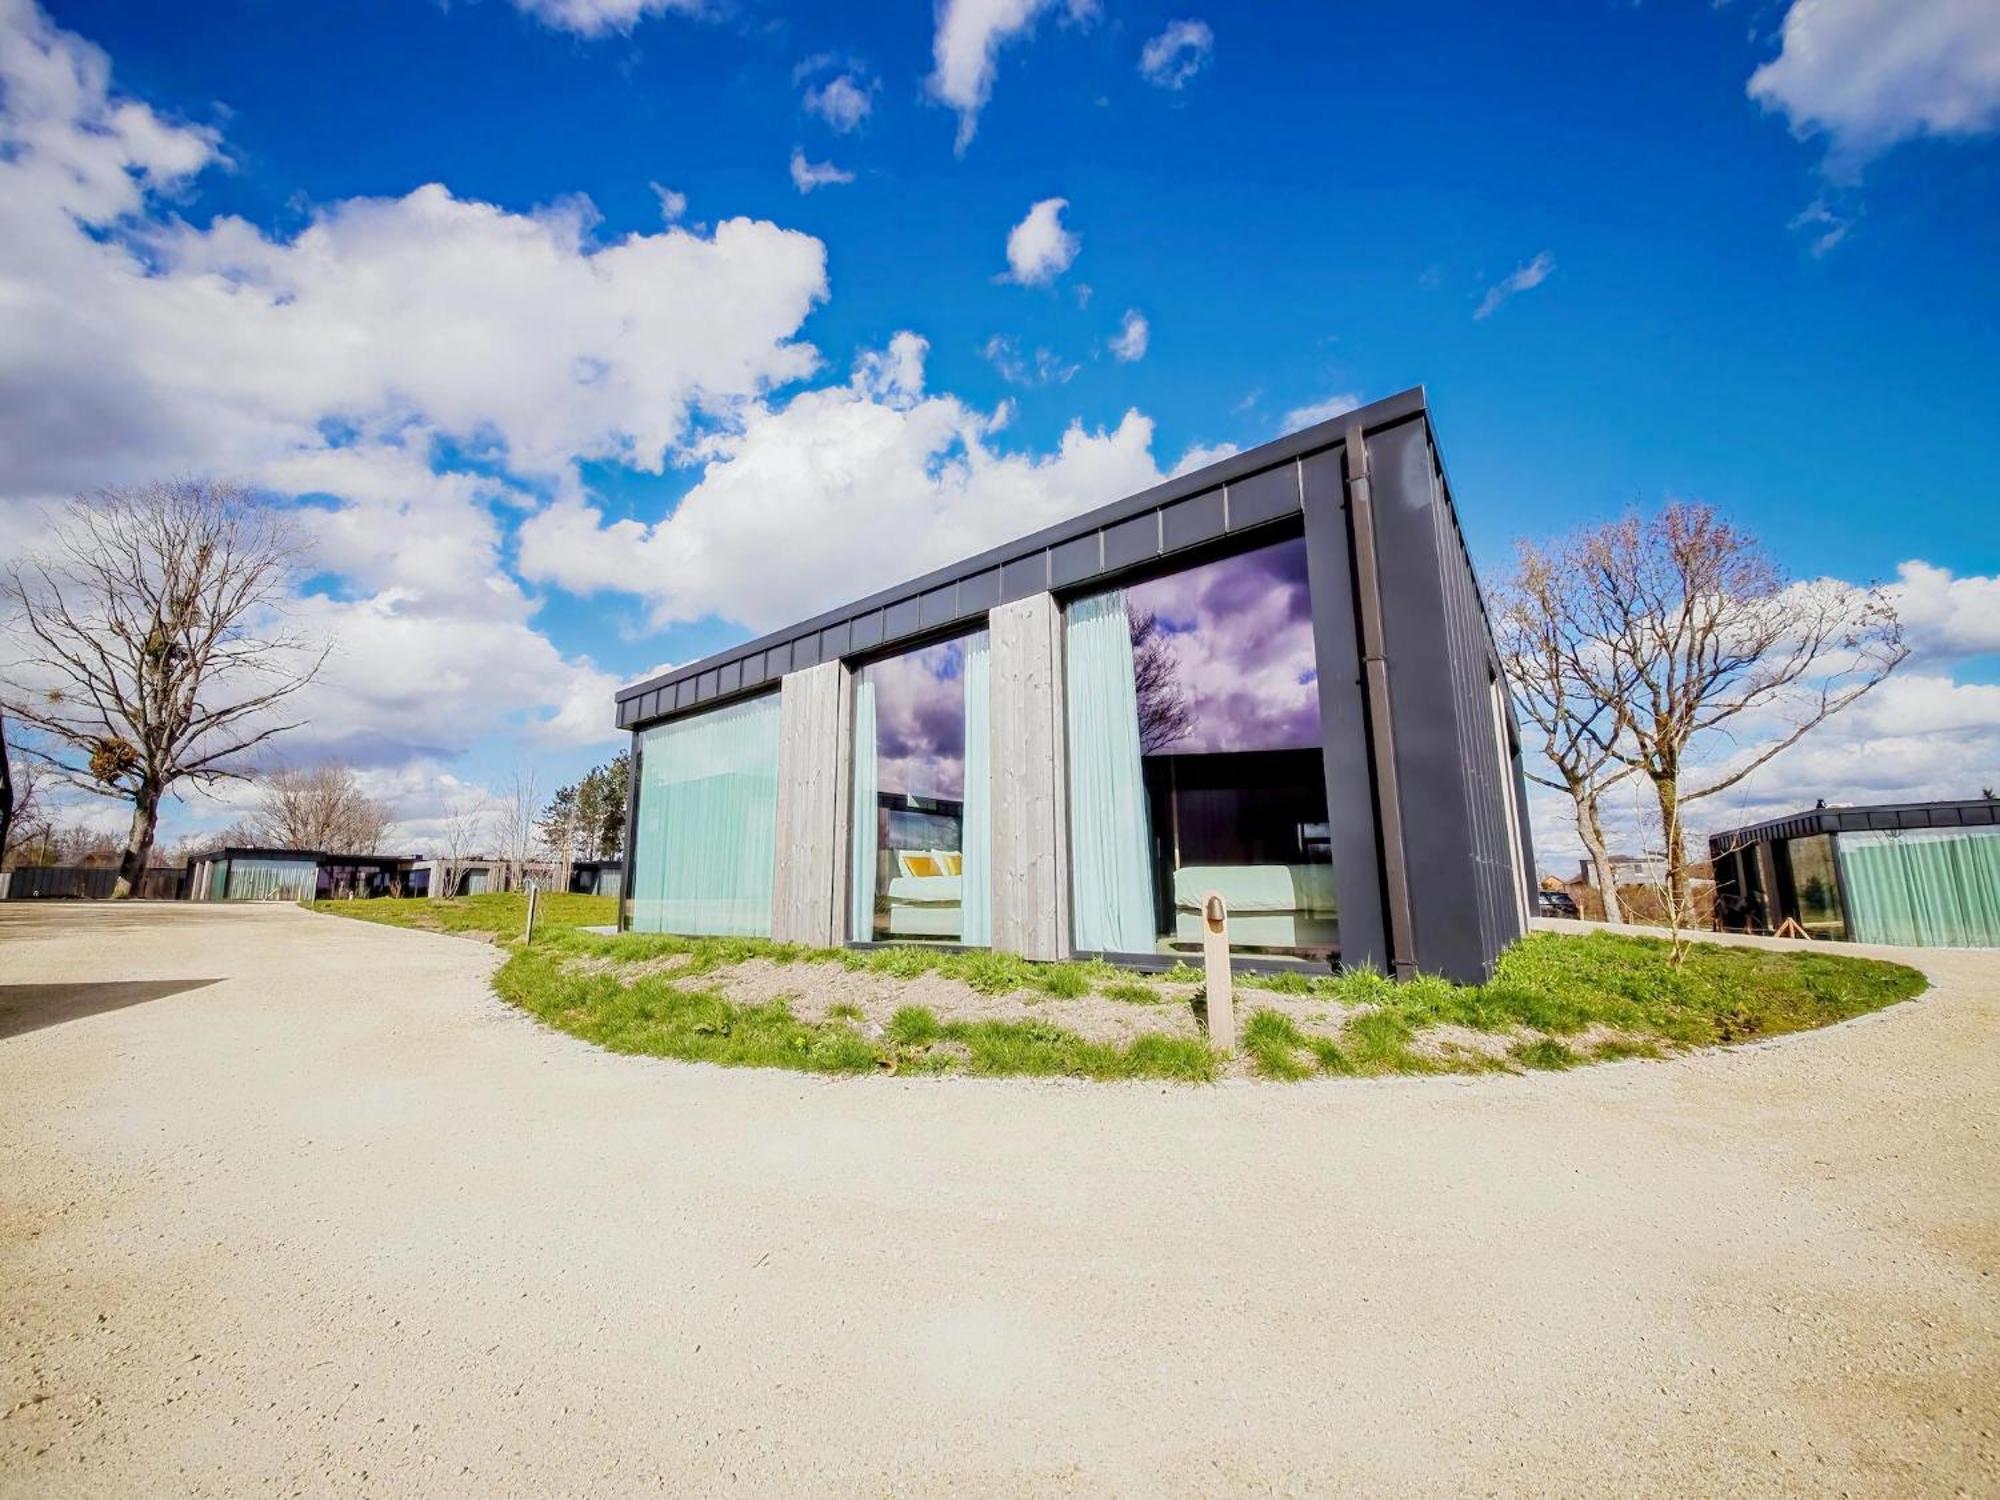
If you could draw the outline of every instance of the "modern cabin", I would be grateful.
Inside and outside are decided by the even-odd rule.
[[[1478,981],[1526,926],[1534,879],[1517,729],[1421,389],[1349,413],[618,692],[615,722],[632,734],[632,802],[620,926],[643,931],[759,935],[814,945],[924,943],[994,948],[1041,960],[1093,955],[1153,968],[1199,953],[1204,897],[1223,896],[1233,951],[1252,962],[1360,966]]]
[[[1986,800],[1821,807],[1714,835],[1708,843],[1716,880],[1718,928],[1768,934],[1793,922],[1810,937],[1899,946],[2000,947],[2000,801]]]

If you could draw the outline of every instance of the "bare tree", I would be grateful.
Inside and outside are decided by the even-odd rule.
[[[131,800],[133,810],[113,896],[130,897],[150,857],[162,798],[184,780],[202,784],[240,775],[245,752],[296,725],[276,716],[276,705],[310,681],[326,658],[272,623],[302,550],[296,533],[283,518],[234,485],[190,480],[108,491],[69,503],[48,545],[11,566],[0,586],[20,648],[1,702],[53,747],[42,752],[62,781]]]
[[[509,889],[518,889],[525,884],[527,864],[537,842],[537,822],[540,809],[537,780],[534,774],[515,771],[507,794],[500,800],[496,815],[500,852],[508,867]]]
[[[1881,682],[1908,654],[1895,611],[1880,590],[1827,582],[1790,584],[1756,539],[1726,523],[1708,506],[1675,502],[1648,519],[1635,517],[1589,530],[1575,544],[1585,586],[1577,605],[1578,646],[1569,662],[1593,702],[1610,705],[1616,718],[1608,730],[1592,716],[1586,736],[1652,785],[1667,862],[1667,897],[1674,910],[1683,910],[1687,899],[1686,805],[1732,787]],[[1709,748],[1732,742],[1739,729],[1759,736],[1751,746],[1728,756],[1692,790],[1682,780]]]
[[[1140,613],[1128,603],[1127,616],[1131,637],[1142,754],[1157,753],[1186,738],[1194,728],[1194,716],[1179,675],[1179,659],[1172,642],[1162,630],[1155,612]]]
[[[309,769],[279,768],[262,773],[258,778],[259,796],[246,825],[244,843],[275,848],[314,850],[338,854],[375,853],[393,816],[388,804],[367,794],[354,770],[332,763]]]
[[[443,867],[442,890],[432,889],[432,896],[455,897],[467,864],[482,856],[491,820],[490,804],[484,793],[473,792],[456,798],[447,805],[441,824],[438,843],[439,857]]]
[[[1527,779],[1567,794],[1607,922],[1622,922],[1624,916],[1609,861],[1602,816],[1603,798],[1616,784],[1634,773],[1612,753],[1619,718],[1615,700],[1605,692],[1608,685],[1622,700],[1628,683],[1602,683],[1580,669],[1584,648],[1578,610],[1588,588],[1577,550],[1561,546],[1545,549],[1524,542],[1517,545],[1515,570],[1498,594],[1498,646],[1518,714],[1540,737],[1539,751],[1554,774],[1525,767]]]

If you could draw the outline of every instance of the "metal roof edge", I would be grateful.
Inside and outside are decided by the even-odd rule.
[[[1419,385],[1287,434],[1146,489],[945,566],[616,690],[614,706],[787,640],[997,565],[1020,552],[1049,546],[1098,529],[1116,520],[1245,479],[1264,470],[1344,443],[1347,430],[1359,425],[1365,435],[1427,414],[1426,388]]]

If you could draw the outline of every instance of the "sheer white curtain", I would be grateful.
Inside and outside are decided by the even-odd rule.
[[[1065,629],[1074,941],[1078,950],[1151,953],[1156,945],[1150,835],[1142,767],[1134,664],[1124,591],[1118,590],[1077,601],[1068,608]]]
[[[632,886],[634,927],[639,930],[697,934],[767,936],[771,931],[775,862],[779,694],[773,694],[669,722],[642,734],[638,829]]]
[[[873,940],[878,868],[878,808],[876,693],[869,669],[864,666],[854,677],[850,878],[850,940],[863,941]]]
[[[965,946],[988,946],[991,942],[990,886],[991,882],[991,804],[990,657],[988,632],[980,631],[966,638],[964,662],[965,731],[963,769],[964,778],[961,850],[961,940]]]

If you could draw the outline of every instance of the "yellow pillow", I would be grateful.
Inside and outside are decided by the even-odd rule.
[[[898,859],[903,875],[913,877],[934,877],[941,873],[937,860],[927,854],[899,852]]]

